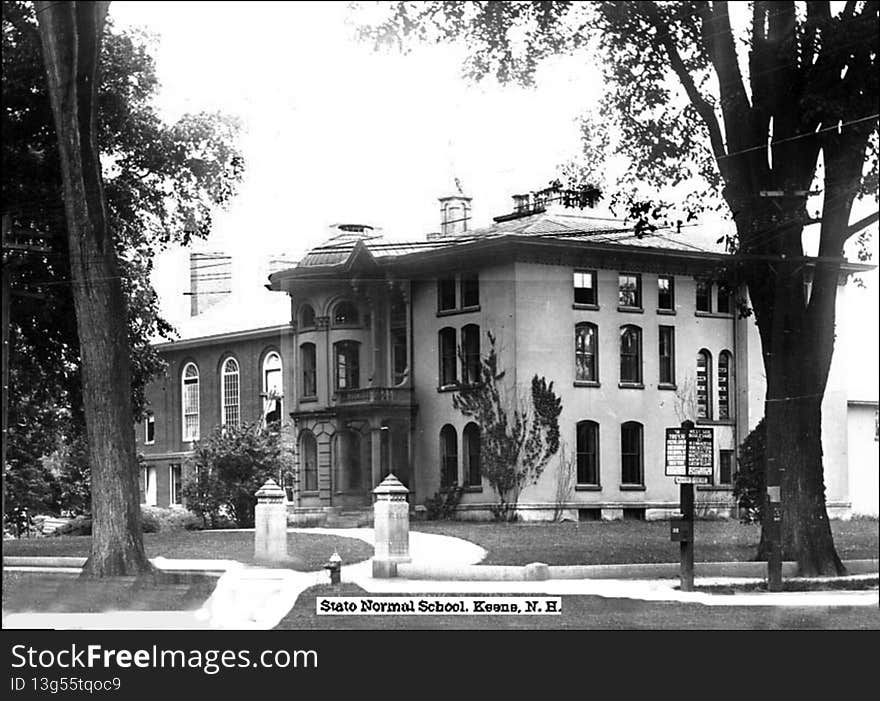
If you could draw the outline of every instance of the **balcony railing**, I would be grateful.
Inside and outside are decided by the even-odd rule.
[[[335,396],[336,404],[342,406],[365,405],[408,406],[412,403],[412,388],[388,387],[375,387],[370,387],[354,389],[337,390]]]

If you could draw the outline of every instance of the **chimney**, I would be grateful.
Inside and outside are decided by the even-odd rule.
[[[466,233],[469,229],[469,221],[471,217],[471,204],[472,198],[464,194],[459,180],[455,177],[453,193],[439,197],[441,218],[441,229],[438,238],[442,238],[460,235]]]
[[[190,251],[190,315],[195,317],[218,303],[231,294],[232,269],[230,256],[220,253]]]

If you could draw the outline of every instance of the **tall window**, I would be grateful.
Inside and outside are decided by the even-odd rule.
[[[451,386],[457,384],[456,338],[456,332],[454,328],[447,327],[440,330],[439,335],[440,379],[440,387]]]
[[[454,277],[447,278],[438,280],[438,311],[448,311],[456,309],[456,282]]]
[[[480,305],[479,296],[479,279],[477,273],[471,273],[461,275],[461,299],[462,308],[467,308],[476,307]]]
[[[641,334],[641,328],[634,326],[623,326],[620,333],[620,382],[626,384],[642,384]]]
[[[199,409],[199,374],[197,366],[193,363],[188,363],[184,368],[182,375],[182,405],[183,423],[182,440],[186,442],[199,440],[199,426],[200,422]]]
[[[675,327],[671,326],[659,326],[659,383],[662,385],[671,385],[675,384]]]
[[[314,308],[310,304],[306,304],[301,307],[300,314],[300,323],[302,328],[310,328],[315,326],[316,321]]]
[[[180,463],[171,463],[169,467],[169,475],[170,495],[169,499],[171,505],[182,504],[182,467]]]
[[[643,425],[637,422],[626,422],[621,425],[621,483],[625,485],[644,485],[643,462]]]
[[[352,303],[348,301],[342,301],[335,306],[333,317],[333,324],[336,326],[355,325],[359,323],[359,315],[357,307]]]
[[[627,308],[642,308],[641,293],[641,276],[638,274],[629,274],[621,273],[619,276],[619,306]]]
[[[718,297],[717,302],[717,311],[720,313],[730,314],[732,310],[732,291],[729,286],[723,284],[719,284],[717,290]]]
[[[472,324],[462,327],[462,380],[465,385],[474,385],[480,383],[480,331],[479,326]]]
[[[719,450],[719,474],[718,483],[721,485],[731,485],[733,480],[734,451],[730,450]]]
[[[156,466],[149,466],[144,468],[144,503],[153,507],[157,505],[157,497],[158,493],[157,488],[157,481]]]
[[[408,372],[407,315],[406,304],[401,294],[397,291],[392,298],[390,313],[390,331],[392,374],[392,381],[394,385],[399,385],[406,379]]]
[[[150,445],[155,443],[155,416],[153,412],[147,412],[144,419],[145,431],[144,441],[145,445]]]
[[[711,294],[712,286],[711,282],[703,280],[697,280],[696,285],[696,310],[700,312],[712,312]]]
[[[316,348],[314,343],[305,343],[300,346],[300,362],[302,370],[302,381],[301,396],[305,398],[315,397],[317,393],[316,388]]]
[[[301,433],[300,442],[301,476],[304,491],[309,492],[313,492],[318,491],[317,445],[315,436],[309,430],[305,430]]]
[[[263,362],[263,393],[264,401],[263,416],[266,424],[282,421],[282,404],[283,390],[282,367],[280,355],[273,351],[266,355]]]
[[[474,423],[468,423],[465,427],[463,433],[464,451],[466,463],[464,468],[466,481],[466,486],[477,487],[481,486],[482,480],[480,464],[480,428]]]
[[[598,304],[596,277],[596,271],[575,271],[573,280],[574,294],[574,303],[594,306]]]
[[[335,356],[336,378],[336,390],[354,389],[359,387],[359,343],[355,341],[341,341],[334,344]]]
[[[223,363],[221,378],[222,409],[221,420],[222,425],[238,426],[240,421],[240,390],[239,366],[235,358],[229,358]]]
[[[733,416],[732,407],[733,369],[732,356],[728,351],[723,351],[719,354],[718,363],[718,419],[729,419]]]
[[[441,478],[441,488],[447,488],[458,482],[458,464],[457,437],[455,429],[452,425],[447,424],[443,426],[440,432]]]
[[[658,302],[657,306],[659,310],[668,311],[674,311],[674,276],[658,276]]]
[[[697,409],[697,417],[701,419],[712,419],[712,399],[711,394],[712,372],[712,367],[711,354],[703,348],[697,355],[696,395]]]
[[[592,421],[580,421],[576,427],[576,453],[577,483],[583,485],[599,485],[599,460],[598,443],[599,439],[598,424]]]
[[[598,334],[596,325],[591,323],[580,323],[575,326],[575,357],[576,369],[575,380],[585,382],[598,382],[597,349],[598,345],[597,340]]]

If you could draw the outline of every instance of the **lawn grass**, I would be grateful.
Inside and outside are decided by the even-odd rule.
[[[517,565],[540,562],[550,565],[580,565],[677,562],[679,558],[679,544],[670,541],[669,521],[611,521],[564,523],[513,523],[439,521],[412,523],[411,530],[457,537],[476,543],[489,552],[482,564]],[[760,536],[760,526],[756,524],[743,524],[735,520],[706,520],[695,523],[695,560],[702,562],[753,561]],[[880,550],[880,531],[877,520],[860,519],[848,521],[831,521],[837,551],[842,559],[876,559]]]
[[[356,585],[348,583],[339,586],[321,585],[310,588],[301,593],[295,605],[275,629],[294,630],[363,630],[538,629],[547,630],[570,629],[618,630],[623,629],[646,630],[681,629],[713,630],[752,629],[880,629],[880,610],[873,607],[776,607],[716,606],[610,598],[595,596],[562,596],[562,615],[528,616],[503,615],[444,616],[368,615],[350,616],[317,614],[315,598],[319,596],[373,596]]]
[[[160,556],[171,559],[228,559],[250,564],[254,563],[254,533],[249,531],[193,531],[177,530],[144,535],[144,545],[149,558]],[[359,539],[298,532],[288,534],[288,551],[291,559],[274,565],[304,571],[320,570],[333,552],[337,549],[345,565],[369,559],[373,554],[373,547]],[[60,536],[54,537],[11,540],[3,542],[3,556],[88,556],[91,540],[91,536]]]
[[[4,570],[2,580],[3,585],[2,606],[4,613],[33,611],[46,612],[91,612],[131,610],[154,610],[173,611],[196,610],[209,598],[217,583],[217,578],[205,575],[193,574],[174,576],[161,574],[157,577],[115,577],[104,580],[80,579],[77,574],[46,572],[25,572]]]

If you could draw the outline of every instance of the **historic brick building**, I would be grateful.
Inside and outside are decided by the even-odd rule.
[[[307,254],[297,265],[271,274],[269,288],[290,297],[289,317],[281,325],[232,331],[160,345],[170,364],[166,378],[149,389],[154,423],[138,428],[149,466],[145,479],[146,501],[172,503],[189,444],[221,422],[258,419],[273,411],[284,418],[296,465],[289,492],[294,513],[369,506],[372,489],[390,469],[412,490],[411,504],[421,503],[447,482],[466,485],[460,517],[486,518],[495,495],[480,473],[480,428],[453,408],[452,395],[476,380],[479,360],[493,334],[509,397],[538,374],[553,382],[563,407],[559,422],[564,451],[553,458],[538,482],[521,493],[518,512],[525,519],[545,519],[560,511],[574,518],[652,518],[677,509],[678,489],[664,473],[664,431],[688,417],[715,430],[713,483],[697,490],[702,509],[729,511],[737,446],[763,415],[764,375],[755,320],[736,315],[735,300],[744,293],[717,282],[717,271],[728,257],[688,233],[656,232],[639,237],[619,221],[555,211],[540,200],[517,198],[515,211],[485,229],[467,230],[470,199],[459,193],[441,199],[442,231],[418,242],[389,242],[370,226],[337,224],[330,239]],[[839,361],[834,361],[823,406],[827,502],[831,513],[845,513],[850,507],[847,461],[847,397]]]

